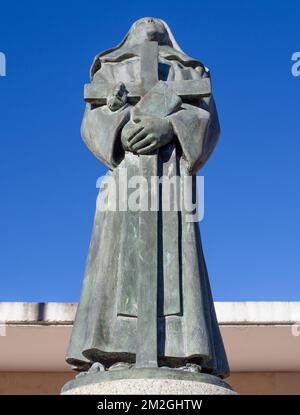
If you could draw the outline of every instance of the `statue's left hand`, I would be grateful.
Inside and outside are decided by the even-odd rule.
[[[124,148],[138,154],[147,154],[167,144],[172,140],[174,135],[172,126],[168,119],[152,116],[143,116],[127,123],[124,127],[122,131],[121,137]]]

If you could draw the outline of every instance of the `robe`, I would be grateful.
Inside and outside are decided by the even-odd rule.
[[[94,362],[100,362],[107,367],[119,361],[134,363],[137,343],[138,295],[139,283],[143,277],[143,272],[138,266],[138,250],[141,243],[147,244],[147,231],[140,241],[138,213],[129,211],[103,211],[96,209],[91,240],[81,295],[66,360],[78,368],[86,368]],[[201,242],[198,222],[187,221],[186,212],[159,212],[158,250],[160,258],[157,271],[158,288],[157,321],[158,364],[176,367],[191,363],[198,363],[204,372],[211,373],[221,377],[227,376],[229,372],[226,356],[215,313]],[[196,172],[203,166],[215,147],[219,134],[219,124],[213,97],[182,101],[180,106],[166,116],[172,124],[174,135],[172,142],[157,152],[157,175],[178,175],[182,181],[185,176],[195,177]],[[82,137],[87,146],[99,160],[109,168],[108,176],[113,177],[118,185],[121,179],[125,167],[129,178],[140,174],[142,157],[124,150],[120,139],[122,128],[128,122],[135,107],[128,104],[113,113],[106,105],[87,104],[82,124]],[[101,81],[113,86],[120,82],[141,82],[139,50],[123,48],[98,56],[92,70],[93,82]],[[163,81],[191,80],[209,77],[209,73],[201,63],[168,46],[159,46],[158,78]],[[97,203],[103,202],[103,195],[100,190]],[[116,198],[113,192],[107,198]],[[163,183],[159,191],[164,194]]]

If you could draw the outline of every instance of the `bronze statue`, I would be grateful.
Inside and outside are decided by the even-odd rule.
[[[66,360],[79,371],[110,371],[118,369],[163,368],[210,374],[223,378],[230,373],[215,313],[200,237],[198,223],[187,221],[186,211],[164,211],[160,204],[158,210],[138,212],[129,210],[96,211],[92,236],[82,291]],[[210,85],[210,73],[202,63],[184,53],[178,45],[166,23],[159,19],[145,18],[136,22],[119,45],[96,56],[91,68],[91,83],[85,86],[86,108],[82,124],[82,138],[95,156],[110,169],[108,175],[120,184],[120,173],[126,168],[128,177],[143,175],[147,180],[154,176],[194,177],[208,159],[218,141],[219,123]],[[164,195],[164,183],[157,187],[157,194]],[[100,191],[98,203],[103,197]]]

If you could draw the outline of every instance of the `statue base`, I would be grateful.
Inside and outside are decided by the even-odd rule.
[[[175,370],[173,369],[150,369],[146,368],[140,369],[122,370],[106,371],[95,373],[91,373],[78,377],[64,385],[61,394],[66,395],[145,395],[150,395],[154,394],[163,395],[237,395],[226,382],[215,376],[203,373],[195,373]]]

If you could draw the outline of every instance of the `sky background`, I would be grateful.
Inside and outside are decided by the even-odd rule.
[[[300,1],[198,1],[181,2],[169,1],[51,1],[33,1],[1,2],[0,29],[0,50],[7,56],[7,77],[0,77],[0,190],[0,301],[78,301],[90,239],[97,192],[95,185],[97,177],[104,175],[105,169],[86,148],[80,137],[80,126],[84,108],[83,86],[89,79],[89,70],[93,57],[99,52],[116,45],[136,19],[149,15],[166,19],[183,51],[201,61],[211,69],[214,94],[218,109],[222,132],[218,147],[201,173],[205,178],[205,215],[201,228],[204,249],[215,301],[245,301],[300,300],[300,121],[300,79],[291,75],[291,55],[300,49]]]

